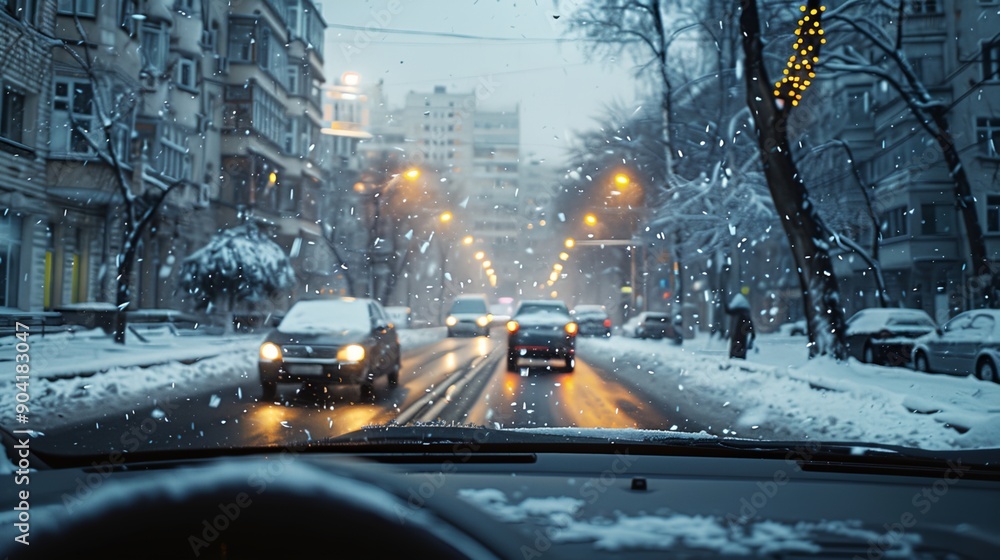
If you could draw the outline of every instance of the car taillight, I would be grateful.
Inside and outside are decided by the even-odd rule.
[[[574,322],[570,322],[565,325],[565,330],[567,334],[571,335],[575,335],[578,331],[578,327],[577,323]]]
[[[516,321],[512,320],[506,323],[506,327],[508,332],[511,334],[513,334],[517,332],[519,328],[519,324]]]
[[[611,326],[611,320],[608,318],[603,321],[603,326],[607,328],[610,328]]]

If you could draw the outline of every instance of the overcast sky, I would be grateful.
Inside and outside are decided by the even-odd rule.
[[[577,42],[564,42],[566,18],[554,8],[552,0],[327,0],[322,8],[328,25],[325,59],[329,82],[348,69],[361,73],[363,83],[372,84],[382,79],[393,107],[401,106],[407,91],[430,92],[436,84],[446,86],[449,91],[473,91],[478,85],[493,92],[480,104],[490,109],[512,108],[520,103],[522,152],[558,162],[573,132],[594,127],[593,117],[607,104],[617,101],[636,104],[636,83],[631,64],[613,60],[591,60]],[[514,39],[508,41],[472,39],[435,35],[437,33]],[[339,26],[366,27],[369,31],[335,27]]]

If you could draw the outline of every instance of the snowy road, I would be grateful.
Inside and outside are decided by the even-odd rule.
[[[105,381],[136,373],[127,369],[69,382],[50,397],[49,418],[39,418],[43,433],[36,447],[100,455],[111,449],[142,450],[289,445],[339,435],[370,425],[439,422],[511,428],[532,427],[638,428],[781,440],[878,441],[929,448],[995,446],[1000,439],[1000,386],[970,378],[923,374],[905,369],[805,359],[804,339],[761,337],[762,350],[743,362],[726,359],[723,342],[697,338],[677,347],[665,342],[619,338],[579,340],[576,372],[569,374],[537,367],[511,374],[504,366],[505,338],[502,329],[489,338],[443,338],[443,331],[427,330],[405,344],[399,386],[392,390],[379,378],[374,402],[359,403],[357,386],[331,387],[327,392],[280,384],[277,402],[259,402],[261,391],[252,352],[221,355],[196,365],[140,370],[148,376],[169,376],[133,397],[126,383]],[[787,360],[783,368],[769,363],[779,358]]]
[[[680,405],[652,397],[616,381],[615,374],[590,366],[585,359],[579,361],[575,373],[552,373],[536,367],[518,374],[506,372],[502,359],[506,343],[500,331],[489,337],[445,339],[404,352],[399,387],[391,391],[382,379],[377,383],[374,403],[357,403],[357,387],[333,387],[325,394],[289,385],[280,385],[278,403],[259,402],[260,386],[253,374],[234,382],[220,377],[214,385],[182,398],[166,399],[150,406],[104,411],[100,417],[47,430],[38,446],[87,454],[107,453],[109,449],[148,450],[183,448],[239,447],[296,443],[343,434],[371,424],[443,421],[515,427],[542,426],[604,427],[700,430],[705,427],[660,411],[677,411]]]

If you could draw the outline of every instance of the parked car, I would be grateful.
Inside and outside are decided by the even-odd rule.
[[[386,313],[390,320],[397,329],[408,329],[413,328],[413,318],[411,308],[406,306],[390,306],[385,308]]]
[[[790,322],[782,324],[779,328],[779,333],[789,336],[805,336],[808,332],[806,322],[805,320],[797,320],[799,321]]]
[[[578,326],[571,316],[569,310],[564,302],[556,300],[525,300],[519,304],[511,320],[507,322],[506,327],[508,334],[507,371],[517,371],[519,358],[552,358],[565,360],[564,371],[573,372],[575,368],[575,344]]]
[[[376,377],[385,376],[391,388],[398,384],[400,364],[400,347],[397,333],[381,305],[377,301],[359,298],[337,298],[300,301],[293,305],[281,322],[266,338],[259,348],[259,369],[264,401],[275,399],[278,382],[298,382],[323,385],[350,384],[359,385],[362,400],[368,400],[374,395],[373,386]]]
[[[669,313],[659,312],[642,312],[627,321],[622,327],[622,335],[637,338],[668,339],[680,345],[683,341],[682,333],[677,327],[675,320]]]
[[[489,336],[493,320],[493,316],[490,311],[487,297],[482,294],[465,294],[457,297],[452,303],[445,321],[447,328],[447,335],[451,337],[461,334],[471,334],[477,336]]]
[[[910,361],[915,338],[934,331],[937,326],[930,316],[922,310],[893,308],[871,308],[859,311],[847,321],[845,334],[849,353],[857,359],[866,363],[900,366],[906,364]]]
[[[603,305],[578,305],[570,312],[579,327],[579,334],[585,336],[599,336],[610,337],[612,334],[612,322],[606,309]]]
[[[1000,383],[998,375],[1000,368],[1000,310],[981,309],[961,313],[946,323],[942,327],[915,340],[913,352],[913,363],[916,370],[927,372],[938,372],[958,374],[974,374],[981,379]]]

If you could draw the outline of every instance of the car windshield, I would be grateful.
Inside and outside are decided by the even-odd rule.
[[[538,314],[548,314],[569,315],[568,309],[563,305],[552,303],[527,303],[520,305],[516,312],[515,317]]]
[[[456,300],[451,307],[451,313],[488,313],[488,308],[484,302],[480,300]]]
[[[284,317],[278,326],[276,330],[287,333],[322,333],[352,331],[363,332],[372,328],[367,305],[362,301],[303,301],[294,305]]]
[[[549,0],[446,2],[427,0],[174,0],[168,1],[0,0],[0,370],[0,427],[31,432],[33,449],[59,456],[154,452],[166,457],[312,444],[367,428],[428,427],[419,440],[456,424],[500,430],[595,430],[621,440],[694,435],[772,442],[844,442],[970,453],[1000,447],[1000,341],[993,335],[1000,284],[1000,11],[988,0],[790,2],[783,0]]]

